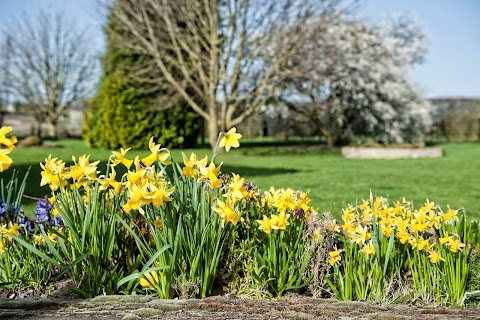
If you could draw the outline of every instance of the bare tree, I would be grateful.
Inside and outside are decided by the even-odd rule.
[[[78,29],[74,23],[67,23],[61,14],[53,15],[42,12],[32,19],[26,16],[16,24],[5,30],[11,42],[11,49],[12,53],[7,67],[9,71],[9,89],[13,98],[20,102],[30,105],[36,119],[43,118],[49,125],[49,136],[58,137],[58,122],[61,116],[65,114],[67,109],[79,101],[91,95],[97,75],[95,71],[97,63],[91,53],[87,33]]]
[[[153,85],[169,99],[174,100],[177,96],[185,99],[191,108],[205,119],[208,124],[208,133],[211,145],[215,143],[219,131],[223,131],[241,123],[263,105],[273,94],[277,85],[279,72],[288,60],[303,43],[303,35],[310,19],[319,15],[327,15],[334,10],[341,1],[329,0],[266,0],[260,1],[238,0],[118,0],[110,6],[110,14],[116,27],[107,29],[112,39],[122,48],[137,54],[152,57],[130,73],[137,80]],[[130,34],[125,37],[125,29]]]

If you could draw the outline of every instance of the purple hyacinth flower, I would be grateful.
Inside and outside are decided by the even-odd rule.
[[[58,214],[56,218],[56,224],[59,226],[64,226],[64,222],[60,214]]]
[[[26,229],[28,234],[30,235],[34,234],[36,228],[36,224],[34,222],[30,221],[26,221],[25,224],[25,229]]]
[[[3,217],[5,214],[6,208],[6,206],[7,208],[6,203],[2,202],[4,201],[0,199],[0,217]]]
[[[35,214],[37,218],[37,221],[42,224],[50,220],[50,212],[52,209],[52,205],[48,202],[48,197],[44,196],[46,197],[44,199],[40,199],[37,203]]]

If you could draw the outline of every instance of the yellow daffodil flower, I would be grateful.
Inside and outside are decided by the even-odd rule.
[[[457,216],[458,212],[458,210],[453,210],[448,206],[447,205],[448,211],[443,217],[444,221],[448,221],[453,218]]]
[[[258,229],[263,231],[267,234],[271,233],[272,229],[272,224],[270,219],[265,215],[263,215],[263,220],[256,220],[256,221],[259,225]]]
[[[233,204],[229,201],[224,202],[217,198],[216,203],[217,207],[213,207],[212,209],[219,214],[222,219],[227,222],[230,222],[235,225],[240,221],[240,218],[238,214],[233,208]]]
[[[208,179],[212,188],[217,188],[221,186],[221,182],[218,178],[220,171],[222,163],[217,167],[216,166],[212,161],[208,167],[206,167],[200,168],[202,176],[201,179]]]
[[[445,236],[444,237],[440,237],[439,239],[439,243],[443,245],[444,244],[448,243],[452,243],[453,242],[453,238],[448,235],[448,232],[445,232]]]
[[[148,189],[148,185],[147,181],[143,181],[145,182],[140,186],[136,184],[132,184],[128,190],[129,199],[127,203],[123,206],[124,210],[128,213],[132,210],[138,210],[141,214],[145,214],[142,206],[152,201],[152,193]]]
[[[44,235],[40,235],[34,234],[33,237],[33,243],[40,246],[43,245],[45,245],[46,242],[44,237],[42,236]]]
[[[428,256],[431,262],[435,264],[436,263],[440,261],[445,261],[445,259],[443,259],[438,251],[429,251],[429,256]]]
[[[450,251],[454,253],[456,253],[458,251],[462,251],[465,246],[465,244],[464,244],[457,239],[455,239],[455,240],[445,245],[450,246]]]
[[[7,134],[10,132],[11,132],[12,128],[8,126],[5,126],[0,128],[0,144],[4,145],[5,146],[10,150],[13,150],[14,146],[17,141],[17,138],[14,136],[7,138],[6,135]]]
[[[159,206],[163,205],[164,202],[168,202],[173,200],[173,198],[169,197],[174,191],[175,190],[175,186],[169,189],[166,189],[167,185],[166,182],[162,182],[164,183],[159,183],[158,187],[150,183],[150,189],[152,192],[152,204],[155,206]]]
[[[118,194],[122,186],[122,183],[115,180],[116,176],[116,171],[115,171],[113,166],[112,165],[111,170],[111,171],[108,178],[100,178],[96,180],[100,183],[99,191],[100,190],[105,190],[110,187],[112,187],[115,194]]]
[[[208,162],[208,156],[206,156],[202,159],[201,160],[197,160],[197,158],[196,154],[192,152],[189,159],[185,157],[187,156],[183,155],[183,161],[185,165],[182,169],[183,174],[188,178],[198,178],[198,173],[200,169],[206,167],[206,166]]]
[[[427,239],[419,238],[421,239],[417,240],[417,244],[416,248],[419,250],[423,250],[428,252],[430,248],[429,244],[429,240]]]
[[[146,273],[143,278],[140,279],[140,285],[144,288],[150,289],[152,288],[159,283],[158,274],[157,272],[153,272],[151,273]]]
[[[236,129],[237,128],[233,127],[226,133],[224,133],[219,143],[219,147],[221,148],[225,147],[226,152],[230,152],[229,151],[232,147],[234,148],[238,148],[240,144],[238,140],[243,137],[242,136],[242,135],[238,133],[236,133]]]
[[[64,176],[67,178],[71,178],[75,181],[79,181],[85,177],[89,180],[94,180],[97,173],[97,166],[100,161],[96,161],[91,163],[89,161],[89,155],[82,155],[79,159],[77,164],[76,158],[73,155],[72,158],[75,164],[71,168],[70,172]]]
[[[8,155],[11,151],[10,149],[0,149],[0,172],[2,172],[8,169],[12,165],[13,161]]]
[[[63,161],[56,158],[52,158],[50,154],[45,160],[45,164],[41,163],[39,164],[43,170],[41,173],[42,178],[40,185],[43,186],[48,184],[51,190],[55,191],[61,186],[65,184],[64,179],[65,164]]]
[[[364,245],[366,241],[370,239],[371,238],[371,234],[369,233],[367,228],[359,225],[355,230],[355,232],[353,240],[356,243],[360,245]]]
[[[155,144],[153,138],[154,137],[151,137],[149,143],[149,148],[151,152],[152,153],[148,156],[142,159],[142,162],[145,166],[150,167],[157,160],[161,162],[162,164],[167,165],[171,164],[171,161],[168,161],[169,156],[170,158],[170,153],[168,149],[164,148],[160,149],[161,144]]]
[[[359,252],[365,253],[367,255],[374,256],[375,254],[375,248],[372,242],[370,241],[369,243],[364,245],[364,246]]]
[[[344,249],[340,249],[339,251],[336,247],[334,249],[336,250],[329,252],[329,254],[331,258],[329,261],[330,265],[332,266],[336,263],[341,261],[341,255],[340,255],[343,250],[344,252]]]
[[[276,229],[285,230],[287,225],[289,225],[289,221],[288,220],[290,216],[290,214],[285,214],[285,212],[282,212],[277,215],[273,214],[272,213],[270,220],[272,228],[272,229]]]
[[[112,166],[116,166],[119,164],[123,164],[127,169],[131,169],[130,168],[133,163],[133,160],[132,160],[125,158],[125,157],[127,153],[131,148],[124,149],[122,148],[121,147],[120,152],[112,151],[112,153],[115,157],[114,161],[113,159],[111,164]]]
[[[335,219],[332,219],[329,223],[327,227],[327,230],[330,232],[335,232],[339,233],[340,231],[340,226],[337,224]]]
[[[233,173],[232,174],[232,178],[230,183],[229,184],[229,190],[227,194],[224,196],[230,197],[235,202],[236,202],[242,199],[246,196],[246,189],[244,186],[244,179],[240,177],[240,175]]]
[[[158,230],[159,229],[161,232],[163,229],[163,221],[161,219],[157,218],[156,217],[155,224]]]

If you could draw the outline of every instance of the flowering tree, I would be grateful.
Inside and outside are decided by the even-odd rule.
[[[276,101],[288,106],[292,110],[305,116],[318,132],[326,137],[329,145],[345,143],[353,135],[373,135],[386,142],[409,140],[423,131],[430,124],[429,105],[405,76],[413,64],[421,61],[425,51],[426,37],[420,27],[410,19],[402,18],[380,27],[370,27],[360,21],[338,16],[318,19],[311,24],[305,36],[308,40],[309,45],[302,48],[288,62],[288,69],[283,74],[283,89],[276,97]]]

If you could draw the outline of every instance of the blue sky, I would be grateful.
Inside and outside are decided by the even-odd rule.
[[[361,5],[360,14],[373,23],[377,22],[397,13],[406,13],[417,17],[424,25],[430,36],[430,45],[426,60],[422,65],[415,67],[410,76],[427,97],[473,97],[480,98],[480,0],[364,0]],[[0,0],[0,29],[25,13],[33,16],[39,10],[44,9],[64,12],[68,19],[76,20],[79,25],[86,27],[91,34],[92,45],[101,52],[104,42],[102,31],[102,16],[99,12],[94,0]]]

